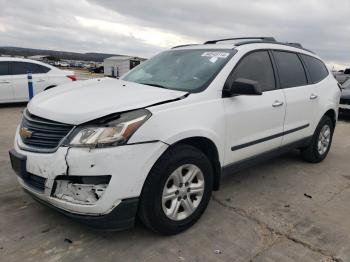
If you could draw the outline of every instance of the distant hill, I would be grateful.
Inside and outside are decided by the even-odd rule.
[[[16,47],[0,47],[0,55],[19,56],[23,56],[25,57],[37,55],[49,55],[59,59],[77,60],[88,61],[102,62],[104,59],[113,56],[123,56],[121,55],[116,54],[94,53],[84,53],[68,52],[62,51],[46,50],[26,48]]]

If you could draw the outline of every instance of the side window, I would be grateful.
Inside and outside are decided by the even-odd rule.
[[[28,63],[22,62],[11,62],[11,70],[13,75],[20,75],[27,74],[28,70]]]
[[[307,55],[301,55],[302,59],[304,62],[310,75],[312,83],[316,83],[319,82],[328,76],[328,71],[326,67],[323,62],[318,59],[315,58]]]
[[[257,81],[261,86],[263,92],[273,90],[275,89],[275,81],[273,69],[270,57],[267,51],[257,51],[247,55],[240,61],[233,74],[233,82],[237,79],[242,78]]]
[[[12,73],[14,75],[20,75],[27,74],[30,69],[32,73],[33,74],[48,73],[46,72],[50,71],[50,68],[36,64],[32,63],[22,62],[13,62],[11,63]]]
[[[277,62],[278,70],[282,88],[286,88],[307,85],[307,80],[304,68],[297,54],[289,52],[277,51],[273,51],[276,62]]]
[[[37,64],[29,64],[32,72],[34,74],[39,74],[46,73],[51,70],[50,69],[50,68]]]
[[[0,62],[0,76],[10,75],[9,74],[9,63],[7,62]]]
[[[129,66],[130,70],[134,68],[135,67],[140,64],[140,61],[134,60],[130,60],[130,68]]]

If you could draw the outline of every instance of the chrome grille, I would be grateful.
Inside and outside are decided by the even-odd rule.
[[[23,117],[21,125],[21,130],[25,129],[31,135],[25,136],[21,135],[22,142],[27,146],[34,149],[41,150],[52,150],[57,148],[62,139],[73,129],[73,125],[66,124],[53,121],[38,117],[29,113],[28,111],[25,111]]]

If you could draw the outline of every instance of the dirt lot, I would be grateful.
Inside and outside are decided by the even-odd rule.
[[[327,159],[321,164],[309,164],[300,160],[297,152],[293,152],[263,164],[225,178],[220,191],[215,193],[205,214],[195,226],[186,232],[177,236],[167,237],[158,236],[138,225],[133,229],[121,232],[99,232],[78,224],[66,218],[60,214],[36,202],[21,190],[11,169],[7,152],[12,146],[15,128],[19,120],[23,106],[0,106],[0,171],[0,261],[148,261],[345,261],[350,261],[350,162],[350,118],[340,121],[336,129],[333,146]]]
[[[72,70],[74,71],[76,76],[78,80],[87,80],[87,79],[103,77],[105,75],[103,74],[92,73],[87,70],[83,69],[70,69],[68,70]]]

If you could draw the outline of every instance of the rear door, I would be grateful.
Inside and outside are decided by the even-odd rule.
[[[284,125],[284,135],[282,145],[290,144],[290,143],[298,141],[313,134],[314,129],[314,121],[317,108],[317,100],[318,98],[317,91],[313,85],[309,85],[306,72],[303,64],[298,54],[287,51],[278,51],[273,51],[273,56],[276,62],[281,87],[284,93],[286,102],[286,113]]]
[[[283,131],[283,125],[285,113],[285,103],[283,91],[278,88],[276,81],[273,67],[269,52],[265,50],[259,50],[248,54],[243,57],[232,72],[227,81],[232,82],[240,78],[257,81],[262,88],[263,94],[259,96],[253,96],[245,95],[223,98],[224,102],[226,121],[226,136],[225,165],[227,165],[280,147],[282,141]]]
[[[28,86],[27,76],[28,70],[28,64],[25,62],[11,62],[10,64],[10,68],[12,75],[13,80],[14,100],[17,101],[28,101],[29,99]]]
[[[45,66],[37,64],[31,63],[29,65],[32,73],[33,81],[34,95],[39,93],[43,91],[50,85],[49,82],[48,74],[47,74],[51,69]]]
[[[13,101],[13,93],[12,82],[12,78],[9,71],[9,62],[5,62],[4,60],[4,62],[0,62],[0,102],[9,102]]]
[[[37,64],[25,62],[11,62],[11,71],[13,76],[13,82],[14,98],[18,101],[29,101],[28,84],[27,76],[29,71],[33,72],[32,73],[33,83],[33,87],[34,95],[44,90],[48,85],[48,78],[46,72],[48,72],[50,69]]]

